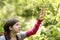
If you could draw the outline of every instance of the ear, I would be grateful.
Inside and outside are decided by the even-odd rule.
[[[12,28],[13,27],[9,26],[9,29],[12,30]]]

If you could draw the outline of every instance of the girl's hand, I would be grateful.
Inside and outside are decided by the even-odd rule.
[[[41,9],[41,14],[40,12],[39,19],[43,20],[41,19],[45,16],[46,12],[46,8],[42,8],[44,9]]]

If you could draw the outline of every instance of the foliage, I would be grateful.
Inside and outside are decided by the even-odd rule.
[[[41,9],[45,7],[47,8],[46,15],[43,17],[44,21],[42,22],[42,26],[35,35],[25,39],[26,40],[59,40],[60,38],[60,11],[59,13],[60,9],[59,6],[60,8],[60,3],[59,5],[60,1],[60,0],[46,0],[48,1],[44,0],[0,0],[0,35],[2,31],[3,33],[3,27],[6,20],[13,17],[17,17],[19,20],[21,24],[20,27],[21,25],[21,30],[24,31],[28,30],[28,29],[32,28],[32,27],[34,24],[39,15]]]

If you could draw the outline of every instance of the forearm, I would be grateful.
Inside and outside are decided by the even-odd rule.
[[[42,20],[38,19],[37,23],[36,23],[32,29],[27,31],[26,34],[27,38],[28,37],[36,33],[39,28],[40,24],[41,24]]]

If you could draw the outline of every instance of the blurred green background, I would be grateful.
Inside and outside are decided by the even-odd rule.
[[[60,0],[0,0],[0,36],[4,30],[3,29],[4,24],[6,20],[13,17],[17,17],[19,19],[21,26],[20,24],[21,28],[21,31],[25,31],[31,29],[34,25],[36,21],[36,20],[38,17],[41,9],[45,7],[47,8],[46,13],[46,14],[43,18],[44,20],[41,25],[41,26],[35,35],[33,35],[23,40],[60,40],[60,7],[59,9],[60,5]]]

